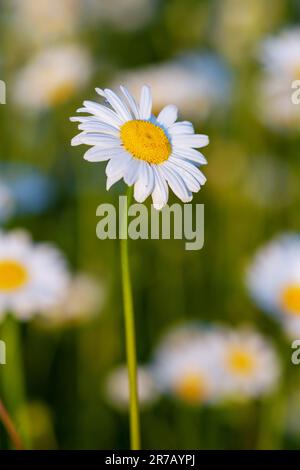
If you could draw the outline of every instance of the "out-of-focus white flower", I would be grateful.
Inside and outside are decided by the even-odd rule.
[[[224,396],[235,398],[244,398],[257,396],[271,392],[274,388],[278,380],[280,370],[277,356],[273,347],[266,339],[256,332],[245,329],[240,331],[228,330],[224,330],[224,337],[220,339],[223,347],[223,353],[220,355],[221,359],[221,367],[223,375],[222,380],[224,388]]]
[[[210,114],[213,110],[220,109],[230,101],[230,88],[231,78],[228,70],[223,62],[218,57],[211,54],[202,53],[204,54],[189,54],[168,62],[147,66],[133,70],[121,72],[116,78],[113,85],[116,83],[126,83],[134,95],[137,94],[142,85],[147,82],[153,91],[153,108],[155,113],[170,102],[176,103],[180,109],[181,114],[185,117],[190,118],[204,118]]]
[[[259,250],[252,263],[249,269],[247,279],[248,286],[253,297],[262,308],[268,312],[276,315],[283,325],[289,336],[296,337],[300,329],[300,236],[296,234],[285,234],[280,236]]]
[[[284,234],[269,243],[258,251],[248,271],[247,280],[248,286],[253,297],[263,309],[271,313],[279,315],[289,315],[295,317],[300,316],[300,236],[295,234]]]
[[[64,293],[63,297],[57,305],[43,316],[43,320],[48,321],[56,325],[80,322],[91,318],[101,311],[105,296],[104,287],[102,283],[89,275],[85,273],[79,273],[73,278]]]
[[[14,88],[14,97],[16,104],[34,111],[42,110],[62,103],[68,100],[79,90],[86,85],[90,77],[92,69],[91,59],[87,51],[83,48],[74,44],[69,45],[50,47],[37,54],[24,68],[20,70],[16,78]]]
[[[110,372],[106,381],[106,393],[108,401],[116,407],[120,409],[124,409],[128,408],[129,398],[129,391],[128,372],[126,366],[119,366]],[[142,407],[146,407],[154,403],[158,398],[159,394],[151,373],[147,367],[143,366],[138,366],[138,390],[139,402]]]
[[[22,37],[27,39],[38,45],[48,43],[63,38],[72,34],[75,30],[80,18],[80,4],[78,0],[5,0],[9,5],[11,16],[11,24],[15,26],[16,32],[22,33]]]
[[[134,197],[137,202],[144,202],[148,196],[152,195],[153,205],[158,211],[167,204],[169,195],[169,186],[180,201],[187,202],[192,200],[194,193],[199,191],[206,181],[205,177],[198,167],[206,163],[206,158],[196,149],[206,147],[209,142],[208,136],[203,134],[195,134],[192,122],[182,121],[177,122],[178,110],[174,104],[167,105],[160,112],[156,118],[152,112],[152,94],[149,86],[142,86],[139,105],[126,88],[121,85],[122,99],[110,89],[96,89],[97,93],[105,99],[110,107],[91,101],[84,101],[84,107],[79,109],[78,113],[87,113],[91,115],[71,117],[71,121],[78,121],[81,132],[72,139],[72,146],[84,144],[92,146],[83,157],[90,162],[100,162],[109,161],[106,168],[107,182],[107,189],[123,178],[128,187],[134,185]]]
[[[83,4],[82,13],[83,17],[88,21],[96,21],[101,24],[102,23],[108,24],[121,30],[127,31],[136,30],[144,26],[152,17],[155,12],[157,4],[157,0],[114,0],[113,2],[110,0],[84,0]]]
[[[220,381],[221,376],[219,368],[220,359],[219,355],[221,351],[218,332],[209,330],[207,331],[192,326],[178,328],[165,337],[157,349],[154,360],[153,369],[155,378],[161,390],[189,404],[196,405],[212,402],[218,399],[222,394],[223,387]]]
[[[4,222],[11,217],[14,212],[15,206],[14,196],[8,187],[0,181],[0,223]]]
[[[280,19],[281,13],[281,0],[272,0],[272,8],[270,8],[270,0],[223,0],[219,2],[212,31],[213,37],[218,49],[233,62],[240,62],[250,57],[254,51],[257,42],[262,36],[272,29],[273,25]]]
[[[34,244],[29,235],[25,232],[16,230],[8,233],[0,232],[0,315],[10,312],[22,320],[30,319],[35,314],[43,313],[55,305],[64,294],[67,288],[69,281],[69,277],[65,261],[61,253],[57,249],[50,245],[44,244]]]
[[[260,58],[264,67],[264,74],[261,80],[259,98],[259,113],[262,119],[269,125],[281,129],[299,129],[300,121],[300,106],[293,103],[291,98],[292,92],[292,82],[300,79],[300,28],[291,29],[283,31],[279,36],[266,39],[261,46]]]

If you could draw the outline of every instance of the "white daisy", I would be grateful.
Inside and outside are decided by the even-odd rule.
[[[298,129],[300,122],[300,107],[294,104],[291,99],[293,81],[300,79],[300,28],[293,28],[282,32],[276,37],[269,38],[264,41],[261,46],[260,57],[265,70],[261,80],[259,98],[259,116],[269,125],[281,129]]]
[[[166,337],[159,346],[156,352],[153,367],[154,374],[157,382],[161,390],[189,404],[198,405],[215,401],[222,396],[223,385],[220,381],[221,374],[219,372],[218,363],[221,361],[219,356],[221,351],[218,337],[218,333],[213,330],[203,331],[201,329],[190,326],[177,329]]]
[[[156,118],[152,113],[152,102],[151,89],[143,85],[139,105],[125,87],[121,86],[121,90],[124,96],[123,100],[109,89],[97,89],[98,94],[106,99],[112,108],[90,101],[84,101],[84,107],[79,109],[79,113],[90,113],[90,116],[76,117],[70,119],[80,123],[79,128],[82,132],[72,140],[72,145],[86,144],[92,146],[84,155],[85,159],[92,162],[109,161],[106,168],[107,182],[107,189],[123,178],[128,186],[134,185],[134,196],[137,202],[143,202],[151,193],[154,207],[159,210],[168,203],[168,184],[178,198],[185,202],[191,202],[193,192],[198,192],[207,179],[197,167],[206,163],[204,156],[194,149],[208,145],[208,136],[200,134],[195,134],[192,124],[187,121],[177,122],[177,106],[169,105],[162,109]]]
[[[50,47],[37,54],[24,68],[20,70],[16,78],[14,86],[14,101],[19,105],[30,110],[37,111],[45,109],[63,103],[69,99],[88,82],[90,77],[92,68],[90,56],[84,48],[74,45],[54,46]]]
[[[0,232],[0,315],[2,316],[6,313],[11,312],[21,319],[25,320],[31,318],[34,314],[43,313],[58,302],[63,295],[69,283],[69,278],[65,261],[59,251],[50,245],[44,244],[34,244],[28,234],[22,231],[13,231],[9,233]]]
[[[188,119],[203,119],[210,115],[215,111],[226,109],[231,100],[231,74],[222,59],[215,54],[203,53],[198,54],[188,53],[171,60],[153,65],[148,65],[139,68],[122,71],[118,73],[112,85],[112,89],[119,83],[126,83],[134,95],[138,94],[143,84],[146,83],[151,87],[153,94],[153,109],[155,113],[172,101],[176,103],[180,110],[181,115]]]
[[[129,398],[129,391],[128,372],[126,366],[119,366],[110,372],[106,380],[106,393],[108,401],[117,408],[122,409],[128,408]],[[150,370],[145,366],[139,366],[137,371],[138,377],[138,388],[139,402],[142,407],[146,407],[154,403],[158,399],[159,393]]]
[[[259,250],[254,259],[248,271],[247,282],[252,296],[263,309],[276,315],[283,323],[290,335],[300,330],[300,236],[296,234],[285,234],[280,236]]]
[[[43,315],[43,321],[50,322],[51,325],[71,324],[80,322],[91,318],[100,313],[103,306],[105,295],[105,290],[103,284],[98,280],[85,273],[78,273],[73,277],[59,302]]]
[[[271,391],[277,383],[279,375],[279,365],[277,356],[274,349],[270,343],[258,333],[247,329],[238,331],[224,329],[223,340],[220,335],[220,338],[224,352],[220,355],[221,361],[220,367],[222,372],[222,380],[224,388],[224,396],[236,398],[254,397]]]

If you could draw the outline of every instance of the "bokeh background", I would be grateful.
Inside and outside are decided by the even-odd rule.
[[[103,202],[116,203],[127,188],[121,182],[106,193],[104,165],[84,162],[82,147],[70,147],[70,140],[77,133],[76,126],[68,120],[85,99],[96,100],[95,86],[116,88],[122,82],[137,96],[143,82],[152,85],[155,112],[168,103],[178,104],[182,118],[192,120],[198,132],[210,135],[210,144],[204,152],[209,164],[203,169],[208,182],[194,198],[194,203],[205,203],[205,247],[200,251],[185,251],[183,241],[133,241],[130,245],[139,363],[151,368],[156,346],[167,332],[178,325],[224,325],[235,330],[245,325],[260,333],[276,352],[281,373],[268,392],[215,403],[189,403],[172,393],[151,392],[158,385],[145,381],[151,400],[142,410],[142,439],[144,448],[189,449],[300,448],[300,366],[291,365],[291,337],[277,319],[265,313],[248,292],[245,273],[257,249],[282,232],[298,232],[300,224],[299,106],[290,104],[291,81],[300,77],[300,33],[297,27],[300,16],[300,3],[296,0],[38,0],[1,0],[0,5],[0,77],[7,85],[6,105],[1,105],[0,224],[5,233],[20,227],[29,232],[35,242],[52,242],[64,255],[75,283],[70,289],[64,304],[57,307],[55,315],[35,315],[24,321],[17,319],[20,337],[19,357],[23,365],[24,398],[2,386],[2,397],[28,447],[36,449],[120,449],[129,447],[126,402],[126,379],[111,383],[110,373],[125,362],[118,241],[99,241],[96,236],[96,207]],[[16,360],[10,355],[8,339],[7,365],[0,367],[0,380],[7,371],[13,388]],[[11,444],[0,424],[0,448],[9,448]],[[0,339],[6,339],[8,317],[3,317],[0,326]],[[275,39],[272,55],[265,52],[266,41]],[[292,40],[287,34],[294,30]]]

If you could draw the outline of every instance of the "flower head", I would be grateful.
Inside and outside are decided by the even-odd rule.
[[[16,230],[9,233],[0,232],[0,314],[1,316],[8,312],[12,312],[19,318],[24,320],[30,318],[35,314],[42,313],[54,305],[63,294],[69,282],[69,277],[65,261],[59,251],[55,248],[49,245],[43,244],[33,244],[32,240],[26,232]]]
[[[129,388],[127,366],[119,366],[111,371],[106,380],[106,387],[107,397],[111,404],[120,409],[125,409],[128,407],[129,399]],[[139,366],[137,371],[138,381],[138,392],[140,405],[143,407],[147,407],[153,403],[158,399],[159,394],[151,372],[146,366]]]
[[[251,293],[253,297],[262,308],[268,312],[277,316],[283,323],[286,327],[289,334],[300,330],[300,236],[296,234],[285,234],[280,236],[259,250],[254,259],[248,271],[247,282]]]
[[[139,105],[125,87],[120,87],[123,94],[122,99],[109,89],[97,89],[98,94],[105,98],[111,107],[89,101],[84,101],[84,107],[79,109],[79,113],[90,113],[92,116],[75,117],[70,119],[80,123],[79,128],[82,132],[72,140],[72,145],[86,144],[92,146],[84,155],[85,160],[93,162],[109,161],[106,168],[107,182],[107,189],[123,178],[126,184],[134,186],[134,196],[137,202],[143,202],[151,193],[155,209],[161,209],[168,202],[168,184],[176,196],[184,202],[192,201],[192,192],[198,192],[206,179],[197,166],[207,163],[204,156],[194,148],[205,147],[208,143],[208,136],[194,133],[193,125],[187,121],[177,122],[177,107],[173,105],[165,106],[156,118],[152,113],[152,102],[151,89],[147,86],[142,87]]]

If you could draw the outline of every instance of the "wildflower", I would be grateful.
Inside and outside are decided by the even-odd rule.
[[[129,399],[129,389],[127,369],[126,366],[119,366],[111,371],[106,380],[106,392],[108,400],[116,407],[121,409],[125,409],[128,407]],[[138,392],[140,405],[144,407],[151,405],[158,399],[159,393],[149,368],[142,366],[138,366]]]
[[[58,300],[64,293],[69,281],[68,273],[65,261],[59,251],[50,245],[44,244],[34,244],[28,234],[24,231],[18,231],[16,230],[8,233],[0,232],[0,314],[1,316],[10,311],[23,321],[29,319],[35,314],[42,313],[58,302]]]
[[[82,47],[75,45],[66,45],[62,46],[52,46],[39,52],[33,59],[20,70],[15,81],[15,102],[22,107],[34,111],[39,111],[63,103],[69,99],[88,82],[91,72],[91,61],[88,52]]]
[[[176,122],[178,110],[176,106],[172,105],[165,106],[156,118],[152,113],[152,102],[151,89],[143,85],[139,105],[125,87],[120,86],[125,99],[119,98],[113,91],[97,89],[98,94],[106,99],[112,108],[90,101],[84,101],[84,107],[79,109],[79,113],[90,113],[91,116],[76,117],[70,119],[80,123],[79,128],[82,132],[73,139],[72,145],[86,144],[92,146],[84,155],[85,159],[92,162],[109,161],[106,168],[107,182],[107,189],[123,178],[126,184],[130,186],[134,185],[134,196],[137,202],[143,202],[151,193],[154,207],[159,210],[168,203],[168,184],[178,198],[185,202],[191,202],[193,192],[198,192],[207,179],[197,167],[206,163],[204,156],[194,149],[208,145],[208,136],[200,134],[195,134],[192,124],[186,121]]]

